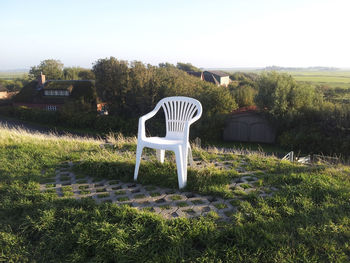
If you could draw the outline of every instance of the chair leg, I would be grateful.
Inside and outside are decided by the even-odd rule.
[[[183,164],[183,174],[184,182],[187,182],[187,174],[188,158],[188,150],[187,146],[186,146],[182,148],[182,152]]]
[[[179,147],[175,149],[175,153],[177,169],[178,179],[179,188],[181,189],[185,187],[187,182],[186,179],[184,175],[183,164],[184,162],[182,148],[180,145]]]
[[[143,148],[144,147],[138,144],[137,146],[136,155],[136,160],[134,174],[134,179],[136,182],[138,175],[139,168],[141,160],[141,159]]]
[[[157,159],[159,162],[164,163],[165,151],[165,150],[156,149],[156,153]]]

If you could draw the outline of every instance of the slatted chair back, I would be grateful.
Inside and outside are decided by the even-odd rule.
[[[201,104],[198,100],[191,98],[177,96],[179,97],[170,97],[162,99],[158,104],[163,108],[165,116],[166,122],[166,138],[183,138],[185,134],[188,134],[189,130],[189,126],[194,122],[199,119],[202,113],[202,108]]]

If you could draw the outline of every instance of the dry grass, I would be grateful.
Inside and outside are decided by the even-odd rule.
[[[74,135],[68,133],[64,135],[60,135],[51,132],[46,134],[44,133],[31,131],[24,128],[13,128],[6,125],[0,124],[0,138],[3,140],[10,140],[16,142],[22,142],[31,141],[34,139],[39,142],[48,141],[54,142],[53,141],[63,142],[64,141],[74,142],[99,143],[99,144],[103,142],[102,139],[98,139],[86,137],[82,137]]]

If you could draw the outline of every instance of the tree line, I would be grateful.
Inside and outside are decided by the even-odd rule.
[[[30,74],[33,78],[39,76],[41,72],[46,75],[47,79],[91,79],[95,80],[96,91],[101,101],[108,103],[110,118],[117,117],[125,122],[137,123],[137,118],[153,109],[157,102],[164,97],[173,96],[188,96],[198,99],[203,105],[203,117],[194,127],[192,134],[207,140],[220,139],[227,114],[240,107],[256,105],[277,129],[278,143],[288,149],[301,150],[305,152],[322,152],[327,154],[340,153],[348,154],[350,143],[350,106],[346,104],[335,103],[327,99],[321,89],[297,82],[293,77],[285,73],[269,72],[264,72],[260,74],[236,72],[230,75],[231,81],[228,87],[221,87],[187,74],[186,71],[202,71],[189,63],[179,63],[175,65],[168,63],[162,63],[156,66],[136,61],[119,60],[113,57],[96,60],[91,70],[77,67],[65,68],[61,62],[56,60],[46,60],[31,68]],[[157,119],[162,118],[161,113]],[[127,127],[133,127],[132,123]]]
[[[246,106],[257,105],[262,111],[262,112],[271,122],[276,127],[278,139],[278,143],[286,149],[300,150],[310,153],[341,154],[349,156],[350,142],[350,105],[347,103],[339,103],[329,100],[323,89],[306,84],[297,82],[293,77],[286,73],[273,72],[265,72],[258,75],[253,73],[236,73],[231,75],[232,82],[229,87],[239,106]]]

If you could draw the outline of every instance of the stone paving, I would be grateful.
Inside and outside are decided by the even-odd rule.
[[[128,205],[139,209],[151,211],[161,215],[168,219],[180,217],[196,217],[215,212],[222,220],[229,221],[232,216],[236,211],[239,203],[242,198],[251,192],[256,192],[261,197],[271,196],[278,189],[271,187],[259,187],[259,179],[251,172],[247,172],[241,167],[235,169],[240,173],[241,177],[233,180],[229,187],[237,197],[232,199],[226,199],[210,196],[205,196],[189,192],[185,192],[148,185],[143,185],[136,183],[127,183],[116,180],[102,180],[80,175],[76,175],[71,171],[72,163],[68,163],[67,167],[62,167],[56,170],[56,176],[44,184],[40,184],[40,190],[44,192],[55,193],[60,197],[66,197],[78,199],[85,198],[91,198],[99,203],[106,202]],[[233,167],[224,167],[228,169]]]

